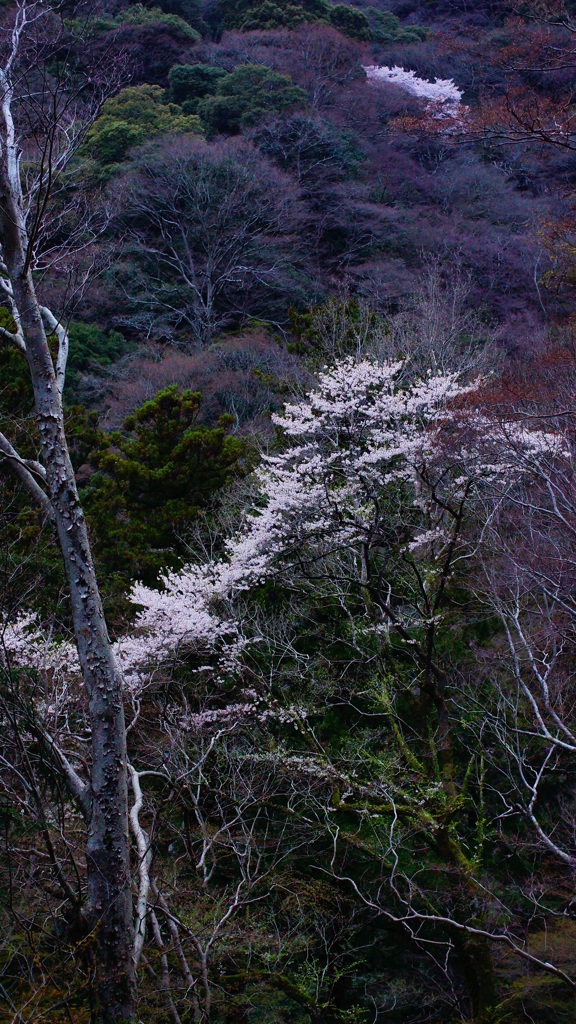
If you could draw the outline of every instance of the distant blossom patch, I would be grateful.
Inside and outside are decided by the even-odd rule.
[[[408,93],[419,98],[428,100],[427,110],[436,117],[456,117],[462,113],[462,92],[452,79],[443,79],[437,78],[432,82],[418,77],[414,71],[405,69],[398,66],[391,67],[383,66],[363,66],[369,80],[388,83],[394,85]]]

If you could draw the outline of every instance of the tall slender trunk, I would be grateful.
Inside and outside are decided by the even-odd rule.
[[[85,519],[81,508],[66,439],[61,395],[27,256],[29,246],[18,185],[7,159],[0,161],[0,237],[6,270],[12,287],[13,308],[23,339],[33,387],[46,489],[51,505],[68,583],[74,631],[84,683],[88,697],[92,744],[91,776],[83,806],[87,827],[86,855],[88,897],[85,917],[95,936],[98,953],[99,1021],[103,1024],[131,1024],[135,1016],[136,990],[135,971],[132,958],[133,932],[129,848],[126,737],[120,676],[109,639],[93,563]]]
[[[495,967],[489,941],[485,937],[468,935],[454,931],[452,940],[469,998],[473,1021],[478,1023],[487,1020],[496,1003],[497,989]],[[450,829],[443,823],[434,836],[434,846],[446,864],[452,868],[459,888],[468,895],[473,907],[478,897],[478,888],[473,867],[457,839],[450,835]],[[457,796],[450,720],[446,703],[445,682],[443,677],[436,685],[434,701],[438,717],[438,757],[444,791],[449,802]]]
[[[120,678],[110,643],[92,559],[85,519],[80,504],[64,431],[62,406],[31,277],[28,271],[23,277],[11,276],[27,349],[48,492],[54,509],[56,527],[68,582],[74,630],[83,677],[89,700],[92,753],[87,841],[86,848],[88,887],[87,921],[95,929],[99,953],[99,980],[102,1024],[121,1024],[134,1020],[135,976],[132,961],[132,907],[129,853],[126,737]]]

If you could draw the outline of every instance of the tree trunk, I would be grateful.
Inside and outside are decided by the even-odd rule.
[[[496,980],[492,955],[488,940],[481,937],[469,936],[464,936],[460,933],[454,933],[452,938],[470,1001],[473,1024],[487,1024],[491,1017],[497,1003],[497,993]]]
[[[86,851],[88,879],[87,920],[97,935],[102,1024],[121,1024],[134,1020],[135,978],[132,960],[132,908],[129,852],[126,736],[120,677],[112,651],[93,565],[85,519],[79,501],[65,436],[60,396],[55,385],[53,368],[29,272],[23,279],[12,279],[27,347],[49,495],[53,504],[57,531],[68,582],[75,635],[83,677],[89,699],[92,754],[88,832]]]
[[[477,935],[470,935],[454,930],[452,940],[461,972],[469,998],[473,1021],[479,1023],[489,1020],[490,1010],[495,1007],[497,1000],[497,981],[492,950],[488,938]],[[457,841],[451,836],[446,828],[440,827],[434,839],[434,845],[444,862],[452,868],[459,887],[465,897],[469,897],[472,908],[478,899],[478,887],[475,880],[473,870]],[[480,911],[475,925],[483,928],[482,912]]]
[[[488,940],[480,936],[471,936],[456,931],[452,939],[470,1002],[473,1021],[478,1024],[487,1020],[490,1010],[496,1005],[496,978],[492,953]],[[431,693],[438,719],[438,734],[437,749],[443,789],[449,803],[457,797],[450,717],[446,700],[446,679],[443,673],[437,670],[435,679],[430,672],[427,683],[427,691]],[[442,825],[434,837],[434,845],[446,864],[451,866],[464,893],[469,894],[473,906],[478,896],[478,889],[474,876],[473,868],[457,840],[452,837],[448,828]],[[432,665],[433,634],[429,637],[428,665]]]
[[[92,763],[90,784],[82,805],[88,831],[86,849],[88,891],[86,921],[96,938],[98,956],[99,1018],[102,1024],[129,1024],[134,1020],[136,996],[135,970],[132,958],[133,934],[129,848],[126,738],[120,677],[109,638],[93,564],[85,519],[79,501],[76,484],[65,435],[62,400],[27,257],[29,243],[23,216],[20,187],[5,152],[0,163],[0,236],[4,260],[11,286],[14,309],[24,341],[33,388],[46,487],[53,509],[53,515],[68,581],[74,630],[84,683],[87,691],[92,739]]]

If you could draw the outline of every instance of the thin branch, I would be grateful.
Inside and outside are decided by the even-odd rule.
[[[55,371],[57,384],[60,394],[62,394],[65,382],[66,370],[69,348],[69,337],[67,331],[46,306],[40,306],[40,311],[45,324],[50,333],[54,333],[58,340],[58,350]]]
[[[25,343],[22,334],[19,332],[14,333],[1,326],[0,329],[0,339],[5,342],[16,347],[22,352],[26,351]]]
[[[85,820],[89,820],[91,806],[89,786],[82,780],[66,756],[50,734],[43,728],[34,723],[34,728],[42,743],[47,746],[59,764],[69,790],[78,802]]]
[[[43,476],[44,471],[38,463],[22,459],[4,434],[0,432],[0,452],[8,462],[14,472],[19,478],[35,501],[42,509],[48,521],[53,522],[55,517],[54,509],[48,496],[36,480],[33,473]]]
[[[150,885],[150,870],[152,858],[152,851],[149,837],[139,822],[139,816],[143,803],[143,796],[140,784],[140,776],[131,764],[127,764],[134,797],[134,802],[129,813],[130,824],[136,843],[138,855],[138,868],[139,882],[138,895],[136,903],[136,922],[134,938],[133,957],[134,962],[137,966],[142,953],[145,936],[148,896]]]
[[[350,883],[364,904],[395,924],[401,924],[414,938],[414,933],[411,923],[418,924],[427,923],[443,925],[460,932],[480,937],[506,945],[518,956],[542,970],[558,978],[576,992],[576,981],[559,968],[547,961],[541,959],[530,953],[516,942],[512,937],[504,933],[493,933],[487,930],[459,922],[447,916],[422,913],[411,910],[409,914],[396,916],[362,894],[357,884],[352,878],[345,876],[332,875],[337,881]],[[326,873],[330,873],[324,869],[319,868]]]

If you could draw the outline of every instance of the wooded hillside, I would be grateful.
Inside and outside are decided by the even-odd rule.
[[[576,522],[575,165],[576,5],[569,0],[149,0],[4,0],[0,19],[0,1024],[570,1024],[576,1011]]]

